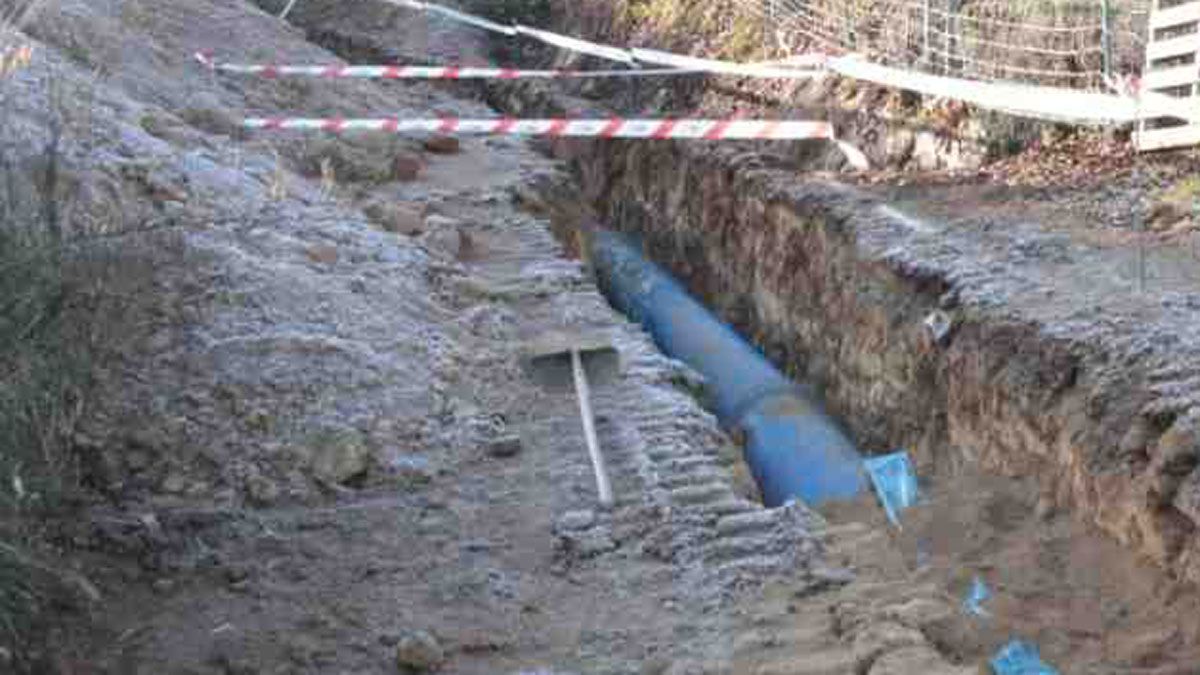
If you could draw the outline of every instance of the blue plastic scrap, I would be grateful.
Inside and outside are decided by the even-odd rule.
[[[990,664],[995,675],[1058,675],[1057,671],[1042,661],[1036,647],[1026,642],[1019,640],[1013,640],[1004,647],[991,659]]]
[[[892,454],[866,459],[864,464],[888,518],[899,528],[899,512],[915,504],[918,496],[918,488],[915,474],[907,453],[902,451]]]
[[[965,612],[981,617],[990,615],[987,611],[981,605],[991,597],[990,591],[981,578],[976,576],[968,590],[966,597],[963,602],[963,608]]]

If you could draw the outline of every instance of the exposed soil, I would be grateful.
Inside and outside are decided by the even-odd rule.
[[[904,217],[839,186],[812,184],[795,194],[796,167],[826,162],[822,149],[739,146],[702,159],[679,146],[569,146],[578,174],[520,140],[465,140],[457,152],[430,153],[419,141],[243,137],[232,128],[241,112],[493,116],[474,90],[417,85],[215,79],[192,66],[190,52],[214,47],[231,60],[330,62],[342,57],[486,61],[482,36],[380,4],[303,1],[292,18],[305,33],[242,1],[64,2],[32,29],[48,61],[22,77],[21,124],[37,130],[47,104],[38,76],[84,81],[88,64],[118,63],[97,87],[97,142],[79,147],[81,184],[116,192],[130,223],[165,220],[176,236],[178,266],[160,271],[161,305],[99,375],[103,394],[76,443],[89,481],[54,542],[97,592],[82,613],[66,611],[2,668],[51,673],[566,673],[963,675],[977,672],[996,647],[1014,636],[1033,640],[1063,673],[1191,674],[1200,658],[1200,598],[1181,578],[1195,577],[1194,528],[1164,526],[1191,517],[1195,442],[1177,400],[1190,400],[1195,310],[1190,261],[1151,252],[1152,295],[1130,293],[1138,278],[1127,251],[1097,243],[1097,228],[1049,232],[1029,220],[1053,217],[1056,196],[1022,202],[991,188],[878,187]],[[913,447],[926,495],[896,532],[869,497],[817,513],[801,504],[765,511],[750,498],[737,447],[696,400],[703,383],[607,306],[575,253],[570,221],[593,207],[614,225],[650,234],[651,249],[791,372],[821,384],[865,448]],[[573,399],[538,386],[522,362],[522,346],[560,329],[603,333],[626,362],[618,381],[594,392],[600,435],[618,497],[615,509],[600,510]],[[957,322],[950,344],[931,344],[921,322],[952,289]],[[970,617],[959,602],[976,573],[992,588],[987,618]],[[1046,333],[1109,347],[1112,361],[1043,340]],[[1152,397],[1139,348],[1170,390]],[[1128,487],[1154,481],[1149,504]],[[998,315],[1025,322],[1008,333]],[[1071,318],[1103,300],[1105,311]]]
[[[974,467],[962,467],[922,478],[921,502],[902,514],[900,529],[889,523],[872,496],[853,504],[832,505],[821,510],[832,523],[862,522],[887,533],[885,540],[848,551],[840,562],[855,565],[861,575],[910,579],[912,584],[933,583],[950,598],[965,602],[976,577],[985,584],[991,596],[979,604],[985,615],[972,614],[959,604],[959,621],[930,627],[927,637],[954,660],[970,664],[987,657],[1015,636],[1036,643],[1044,659],[1063,673],[1193,673],[1200,658],[1200,596],[1193,585],[1173,581],[1094,528],[1085,525],[1040,497],[1036,481],[988,476]]]
[[[173,211],[179,263],[157,271],[163,305],[97,374],[102,395],[76,441],[86,480],[75,511],[54,526],[64,565],[81,571],[91,592],[82,612],[63,608],[43,633],[3,650],[7,669],[53,673],[559,672],[622,673],[846,672],[858,659],[835,632],[822,592],[853,577],[822,562],[823,521],[801,504],[768,512],[737,493],[737,449],[693,398],[695,374],[655,352],[647,337],[608,308],[578,261],[568,260],[545,222],[513,204],[532,185],[570,185],[554,163],[513,140],[464,141],[456,153],[425,153],[420,143],[373,139],[241,138],[231,126],[243,109],[348,115],[433,109],[461,115],[489,115],[481,104],[433,88],[214,79],[187,65],[194,50],[219,46],[218,56],[329,61],[334,58],[251,5],[202,2],[113,5],[65,2],[33,27],[44,53],[100,54],[133,32],[148,42],[97,85],[99,135],[80,182],[112,185],[140,208]],[[548,330],[604,330],[627,363],[619,382],[594,392],[600,433],[617,493],[616,509],[599,511],[573,400],[539,387],[522,366],[521,347]],[[34,129],[46,99],[32,94],[18,113]],[[132,192],[143,182],[178,204],[171,207]],[[433,34],[435,44],[473,45],[453,31]],[[55,62],[55,77],[81,77],[78,66]],[[21,85],[37,93],[33,72]]]

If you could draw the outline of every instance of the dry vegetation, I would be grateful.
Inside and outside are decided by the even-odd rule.
[[[0,78],[0,671],[10,664],[20,665],[27,634],[47,610],[94,598],[96,592],[84,578],[57,563],[61,551],[54,545],[53,522],[70,509],[82,477],[72,446],[76,425],[88,409],[94,370],[112,344],[119,341],[139,297],[144,295],[153,267],[145,251],[162,248],[161,240],[150,244],[143,235],[128,236],[120,215],[76,206],[76,188],[89,169],[72,158],[85,157],[93,133],[91,113],[97,81],[42,67]],[[18,50],[30,44],[20,29],[35,16],[41,0],[0,3],[0,52]],[[16,99],[30,90],[16,85],[19,76],[48,98],[49,113],[37,129],[21,125]]]

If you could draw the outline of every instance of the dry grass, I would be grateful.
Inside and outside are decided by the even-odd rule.
[[[51,71],[39,80],[50,112],[41,121],[40,138],[11,120],[19,119],[12,79],[0,78],[0,671],[29,669],[22,652],[47,608],[60,609],[89,584],[57,563],[45,537],[48,519],[61,513],[67,498],[80,484],[80,472],[71,447],[77,424],[89,409],[94,365],[108,347],[121,337],[154,269],[138,236],[120,238],[125,225],[108,214],[73,209],[72,184],[86,174],[87,167],[67,165],[67,149],[91,148],[96,81]],[[27,43],[20,30],[42,4],[40,0],[0,1],[0,50]],[[160,257],[162,247],[157,241],[153,246]]]

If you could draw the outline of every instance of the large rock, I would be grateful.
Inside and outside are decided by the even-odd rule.
[[[460,152],[461,146],[459,138],[451,136],[443,136],[440,135],[431,137],[425,141],[424,145],[425,149],[432,153],[439,154],[456,154]]]
[[[314,443],[312,459],[312,470],[315,477],[325,482],[335,484],[344,484],[366,473],[369,469],[371,455],[370,451],[361,438],[354,433],[326,435]]]
[[[445,663],[446,657],[444,650],[435,638],[424,631],[417,631],[402,635],[396,647],[396,662],[400,672],[410,674],[434,672],[440,670]]]

